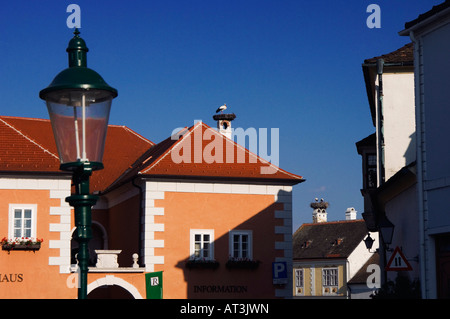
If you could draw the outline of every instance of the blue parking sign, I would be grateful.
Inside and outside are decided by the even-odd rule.
[[[272,264],[273,284],[287,284],[288,282],[287,262],[273,262]]]

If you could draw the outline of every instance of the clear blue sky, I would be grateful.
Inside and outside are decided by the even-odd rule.
[[[316,197],[323,198],[330,203],[328,220],[343,220],[346,207],[355,207],[360,218],[363,211],[361,165],[361,160],[356,151],[355,143],[373,132],[361,67],[364,59],[394,51],[410,41],[408,37],[399,37],[398,32],[410,21],[445,0],[350,0],[346,1],[260,0],[146,0],[112,1],[15,0],[2,2],[0,9],[0,115],[48,118],[45,103],[38,98],[39,91],[47,86],[58,72],[67,67],[66,47],[73,31],[66,26],[68,4],[75,3],[81,7],[81,35],[89,47],[88,66],[100,73],[109,84],[119,90],[119,96],[113,103],[110,123],[127,126],[156,143],[164,139],[177,127],[190,126],[198,119],[215,128],[212,116],[218,106],[227,103],[229,110],[237,115],[234,126],[245,128],[280,128],[279,160],[282,168],[305,177],[308,181],[294,187],[294,228],[311,220],[310,202]],[[366,26],[367,6],[373,3],[381,7],[381,29],[370,29]]]

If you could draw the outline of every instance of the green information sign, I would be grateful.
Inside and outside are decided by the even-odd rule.
[[[160,272],[156,272],[150,273],[145,274],[146,286],[146,298],[149,299],[162,299],[163,297],[163,274],[161,270]]]

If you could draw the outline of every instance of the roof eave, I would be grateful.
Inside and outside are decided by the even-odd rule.
[[[72,177],[72,173],[71,172],[63,171],[37,171],[17,170],[10,170],[6,171],[4,170],[0,170],[0,176],[15,176],[19,175],[36,176],[43,176],[43,177],[47,176],[51,177],[55,176],[62,177],[60,176],[68,177]]]
[[[306,181],[306,179],[300,178],[296,179],[270,178],[262,178],[240,177],[217,176],[187,175],[176,175],[150,174],[141,174],[140,177],[146,179],[168,179],[173,180],[212,181],[240,183],[253,183],[260,184],[281,185],[285,185],[292,186]]]
[[[132,176],[122,180],[120,182],[111,184],[111,185],[100,193],[105,194],[109,192],[137,179],[145,180],[160,181],[166,180],[175,181],[187,181],[212,182],[223,183],[227,182],[239,184],[273,185],[292,186],[305,182],[307,180],[302,178],[297,179],[265,178],[267,179],[257,178],[235,177],[211,176],[193,176],[153,174],[141,174],[139,173]]]
[[[365,63],[362,65],[364,80],[365,82],[366,92],[369,104],[372,120],[374,127],[376,126],[376,121],[375,102],[375,92],[374,94],[375,89],[373,85],[372,86],[371,69],[371,65]]]
[[[446,15],[450,14],[450,2],[446,1],[440,5],[435,6],[430,10],[421,15],[417,18],[409,22],[405,23],[405,28],[397,33],[401,36],[408,36],[412,33],[416,32],[417,30],[422,29],[437,21]]]

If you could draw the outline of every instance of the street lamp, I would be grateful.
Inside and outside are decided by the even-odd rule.
[[[386,216],[383,216],[379,223],[379,227],[383,241],[386,246],[386,250],[389,251],[389,246],[392,242],[393,234],[395,226],[394,225]]]
[[[89,189],[89,179],[93,171],[103,169],[102,161],[110,109],[112,101],[117,95],[117,90],[109,86],[97,72],[88,68],[86,55],[88,51],[85,41],[79,36],[80,32],[75,28],[74,35],[68,45],[69,67],[60,72],[54,79],[47,88],[40,91],[39,96],[46,102],[61,164],[60,169],[66,171],[70,171],[74,174],[72,178],[76,193],[65,199],[74,209],[76,230],[73,236],[79,245],[79,252],[77,257],[80,269],[78,299],[87,299],[87,278],[89,254],[88,243],[92,237],[91,218],[91,208],[96,202],[99,196],[91,195]]]
[[[368,233],[366,238],[363,240],[365,244],[365,245],[369,252],[372,247],[375,240],[372,237],[371,239],[370,233]]]

